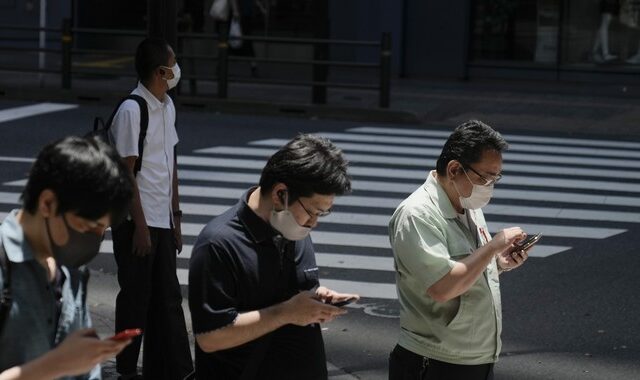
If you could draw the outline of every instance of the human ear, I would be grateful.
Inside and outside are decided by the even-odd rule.
[[[38,210],[42,216],[46,217],[55,216],[58,207],[57,202],[57,198],[54,192],[48,189],[44,189],[40,194],[38,198]]]

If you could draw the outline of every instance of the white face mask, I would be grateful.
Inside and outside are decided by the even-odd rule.
[[[177,63],[172,67],[170,69],[173,74],[173,78],[171,79],[165,79],[167,82],[168,88],[169,90],[175,88],[178,83],[180,79],[181,75],[181,71],[179,66]]]
[[[468,176],[465,170],[463,169],[464,173],[468,180],[473,186],[470,196],[466,198],[461,195],[454,181],[453,183],[455,188],[458,193],[461,206],[465,209],[479,209],[487,205],[491,198],[493,193],[494,185],[492,184],[488,186],[478,185],[473,183]]]
[[[308,236],[312,228],[302,226],[298,223],[292,213],[288,209],[288,195],[285,194],[284,198],[285,209],[281,211],[276,211],[275,208],[271,211],[270,222],[271,226],[283,235],[287,239],[293,241],[302,240]]]

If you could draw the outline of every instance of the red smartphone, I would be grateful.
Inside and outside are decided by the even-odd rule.
[[[140,329],[128,329],[120,332],[109,338],[109,339],[114,340],[125,340],[133,338],[142,334],[142,330]]]

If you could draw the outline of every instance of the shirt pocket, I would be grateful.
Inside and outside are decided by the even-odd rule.
[[[313,288],[319,284],[319,271],[318,267],[312,267],[308,268],[302,268],[298,269],[297,277],[299,289],[307,290]]]

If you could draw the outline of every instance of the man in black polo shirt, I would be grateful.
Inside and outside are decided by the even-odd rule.
[[[318,224],[318,218],[329,214],[335,196],[351,192],[346,162],[341,153],[329,140],[309,135],[300,135],[289,142],[269,159],[262,173],[259,186],[249,189],[235,206],[210,222],[199,235],[192,254],[189,279],[189,300],[196,340],[196,379],[303,379],[308,380],[327,379],[326,359],[319,323],[329,321],[347,311],[329,304],[353,298],[358,295],[337,293],[319,285],[317,267],[309,231]]]

